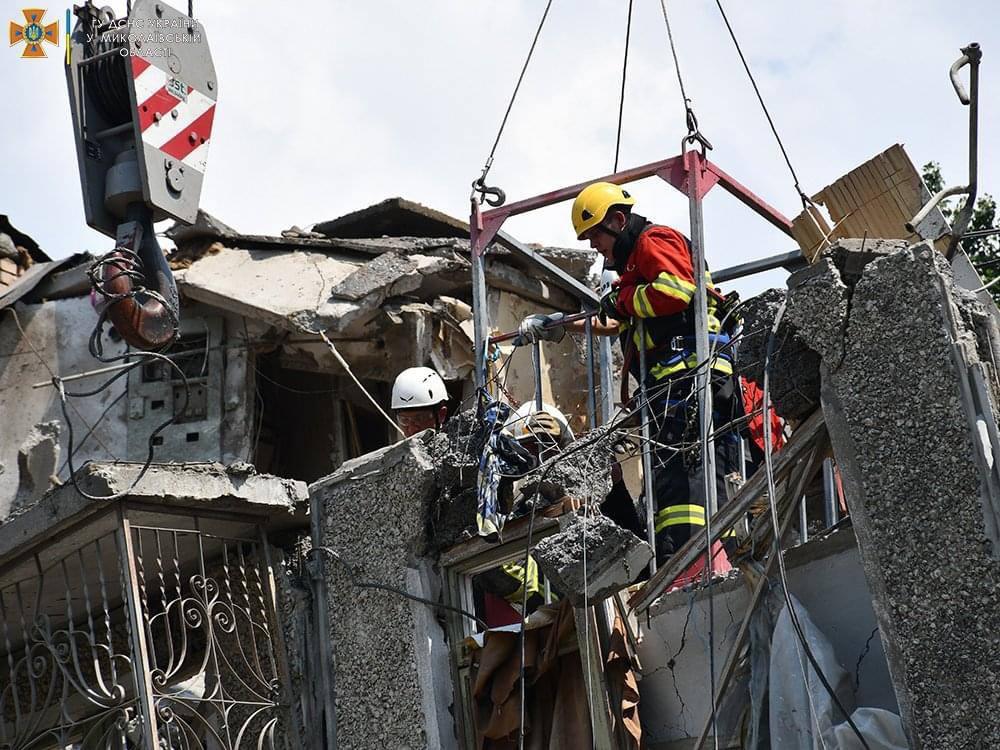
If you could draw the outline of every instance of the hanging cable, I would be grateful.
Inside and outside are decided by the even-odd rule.
[[[720,12],[742,63],[784,159],[793,179],[794,186],[806,208],[813,202],[804,192],[800,185],[799,179],[791,162],[785,147],[763,98],[756,81],[752,73],[720,0],[716,0],[716,4]]]
[[[338,362],[355,384],[374,406],[377,410],[385,419],[392,429],[396,430],[401,437],[405,439],[406,435],[396,422],[382,407],[379,403],[364,386],[356,376],[348,363],[342,356],[332,340],[321,330],[310,331],[319,336],[327,345],[333,355]]]
[[[622,132],[623,113],[626,85],[629,47],[633,4],[633,0],[629,0],[627,14],[626,32],[623,61],[617,132],[614,165],[613,172],[617,172],[618,170],[621,136]]]
[[[665,0],[660,0],[661,7],[679,86],[689,136],[699,133],[699,129],[697,119],[692,108],[690,99],[687,97],[672,32]]]
[[[484,164],[481,175],[472,184],[474,199],[477,192],[491,206],[500,206],[505,200],[504,192],[500,188],[486,186],[485,180],[492,165],[496,150],[515,101],[551,6],[553,0],[548,0],[542,16],[533,38],[532,42],[516,83],[489,154]],[[486,198],[487,194],[494,197]]]
[[[767,342],[763,366],[762,407],[764,415],[763,424],[764,453],[769,505],[774,536],[774,547],[772,554],[776,556],[782,589],[790,619],[798,639],[809,662],[837,708],[843,715],[865,750],[872,750],[854,721],[843,705],[815,657],[804,634],[789,592],[785,564],[782,552],[776,499],[777,495],[773,472],[771,434],[771,420],[767,418],[770,408],[770,377],[769,373],[777,332],[786,308],[784,300],[777,312]]]

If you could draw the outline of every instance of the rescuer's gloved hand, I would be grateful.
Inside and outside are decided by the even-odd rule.
[[[564,318],[564,313],[558,312],[547,315],[543,314],[536,314],[528,316],[519,325],[517,338],[513,340],[515,347],[543,340],[557,343],[565,337],[565,327],[557,324]]]
[[[623,315],[618,309],[619,287],[614,287],[603,296],[600,301],[600,307],[599,318],[603,324],[607,324],[608,319],[623,321],[628,320],[627,316]]]

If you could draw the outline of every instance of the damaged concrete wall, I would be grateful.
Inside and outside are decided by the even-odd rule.
[[[346,750],[358,748],[448,748],[458,746],[450,711],[451,678],[443,630],[427,606],[382,589],[358,586],[363,583],[381,584],[436,601],[425,559],[428,522],[437,493],[436,468],[426,445],[434,436],[428,432],[349,462],[333,474],[311,485],[310,492],[322,507],[322,542],[332,553],[324,556],[329,593],[330,642],[333,646],[337,700],[338,745]]]
[[[708,592],[704,588],[692,591],[677,590],[663,596],[650,608],[651,620],[640,617],[637,623],[641,637],[638,652],[641,663],[640,706],[645,741],[658,750],[687,750],[709,716]],[[853,533],[848,528],[785,552],[791,590],[830,641],[840,665],[855,677],[857,687],[852,700],[857,705],[898,711],[872,607],[871,597],[865,582]],[[731,577],[713,586],[716,668],[720,670],[746,610],[749,593],[743,577]],[[746,705],[748,674],[739,671],[720,704],[720,748],[741,747],[736,726]]]
[[[39,488],[43,493],[49,486],[49,477],[35,475],[41,464],[34,456],[35,449],[51,450],[30,436],[37,425],[54,421],[64,422],[58,396],[53,387],[32,388],[32,384],[51,381],[51,373],[63,375],[106,366],[88,354],[88,338],[98,316],[87,297],[54,301],[39,305],[20,305],[15,309],[26,335],[22,337],[10,312],[5,312],[0,320],[0,412],[3,429],[0,445],[0,521],[11,512],[22,484],[21,500],[31,500]],[[127,405],[124,377],[97,396],[71,400],[70,415],[74,419],[75,463],[77,468],[89,459],[125,458],[127,430],[125,417]],[[56,472],[62,481],[68,479],[67,453],[67,430],[59,429]],[[85,391],[97,386],[112,374],[70,382],[65,386],[69,392]],[[124,345],[105,340],[105,355],[115,356],[125,351]],[[97,427],[88,438],[86,422]],[[18,459],[22,448],[26,453],[23,459]]]
[[[0,442],[0,519],[48,489],[50,473],[65,481],[69,478],[68,433],[56,390],[51,387],[32,388],[33,384],[50,381],[52,372],[63,377],[108,367],[90,354],[87,343],[99,316],[86,295],[17,307],[17,313],[26,334],[23,338],[9,312],[0,321],[0,413],[3,417],[3,436]],[[183,305],[181,336],[205,337],[205,352],[178,361],[188,372],[191,392],[186,416],[160,433],[154,458],[158,461],[247,461],[252,438],[253,389],[248,378],[248,360],[242,319],[205,306]],[[184,390],[174,371],[155,365],[138,367],[92,396],[69,399],[67,410],[73,426],[75,468],[90,460],[146,460],[150,434],[176,411],[181,414]],[[66,382],[66,393],[89,392],[116,375],[113,371]],[[114,358],[128,351],[124,343],[112,340],[106,328],[103,340],[105,358]],[[55,442],[57,456],[48,456],[52,448],[37,435],[40,424],[57,423],[49,439]],[[55,471],[44,469],[54,458]]]
[[[1000,565],[997,560],[995,373],[988,312],[972,296],[954,286],[948,262],[927,243],[872,258],[860,274],[850,274],[843,251],[790,279],[788,316],[822,358],[822,404],[860,545],[861,556],[903,718],[913,748],[992,747],[1000,744],[997,638],[1000,628]]]

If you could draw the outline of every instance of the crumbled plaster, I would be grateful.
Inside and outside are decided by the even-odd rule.
[[[60,452],[59,440],[61,423],[56,419],[35,425],[21,444],[18,454],[19,483],[16,496],[11,507],[11,513],[16,513],[40,500],[53,484],[59,484],[56,474],[58,469]]]

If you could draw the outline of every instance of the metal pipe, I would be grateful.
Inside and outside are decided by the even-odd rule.
[[[614,412],[614,375],[612,369],[612,343],[609,336],[601,336],[599,353],[602,396],[602,424],[607,424],[611,422]]]
[[[328,594],[325,575],[325,559],[319,555],[314,555],[308,562],[313,598],[315,619],[320,655],[320,671],[324,705],[325,749],[336,750],[337,745],[335,659],[331,647],[328,601]],[[317,549],[323,546],[322,535],[322,507],[318,493],[313,493],[310,499],[311,535],[312,546]]]
[[[969,167],[968,196],[952,227],[952,236],[946,256],[951,260],[960,238],[967,228],[972,217],[977,196],[978,182],[978,113],[979,91],[979,67],[982,55],[981,49],[977,43],[971,43],[962,49],[963,58],[954,64],[950,72],[953,84],[962,103],[969,106]],[[956,77],[958,69],[967,63],[970,67],[970,93],[967,97]]]
[[[714,283],[722,283],[778,268],[783,268],[791,272],[809,265],[800,249],[790,252],[778,254],[719,270],[712,273]]]
[[[591,311],[584,311],[564,316],[559,320],[553,323],[542,326],[543,330],[549,330],[582,320],[587,321],[595,314]],[[515,339],[520,335],[519,329],[489,337],[487,341],[491,344],[501,343]]]
[[[701,458],[703,465],[703,489],[706,508],[706,524],[710,526],[711,516],[718,508],[717,488],[715,478],[716,466],[712,425],[712,413],[713,405],[711,383],[712,368],[708,362],[710,355],[708,335],[708,320],[705,252],[704,247],[704,229],[701,196],[699,192],[701,187],[702,158],[696,151],[688,151],[685,156],[689,161],[689,201],[691,249],[696,285],[694,300],[696,357],[699,365],[695,379],[695,386],[697,390],[701,441]]]
[[[485,386],[487,355],[488,325],[487,296],[484,263],[485,250],[481,253],[476,251],[476,242],[481,230],[481,216],[478,202],[472,201],[470,227],[471,261],[474,339],[474,378],[477,389]]]
[[[588,393],[587,398],[588,420],[588,426],[590,430],[594,429],[597,425],[597,415],[594,370],[595,366],[594,339],[592,319],[592,315],[588,314],[585,320],[586,354],[587,368],[587,383]]]
[[[133,123],[130,121],[116,126],[110,127],[99,131],[91,136],[95,140],[101,140],[125,132],[130,132],[133,127]]]
[[[638,318],[636,325],[637,333],[640,343],[639,348],[639,362],[641,410],[643,446],[642,460],[647,532],[647,540],[654,552],[650,565],[650,576],[655,574],[657,566],[656,557],[654,509],[655,499],[653,492],[652,459],[651,436],[650,432],[651,410],[648,398],[646,379],[647,367],[647,358],[645,348],[645,325],[642,318]],[[627,373],[623,373],[623,377],[628,377]]]
[[[541,344],[537,341],[532,344],[532,354],[534,377],[534,401],[536,411],[540,412],[543,408],[542,386],[541,365]]]
[[[805,544],[808,540],[808,517],[806,503],[806,497],[804,494],[799,503],[799,516],[800,538],[800,544]]]
[[[822,466],[823,476],[824,498],[825,521],[826,529],[834,526],[839,520],[839,503],[836,489],[834,467],[833,460],[829,458],[824,460]]]
[[[915,233],[917,226],[923,222],[931,211],[944,199],[951,196],[963,194],[968,192],[968,186],[953,186],[941,190],[932,197],[928,202],[905,226],[908,231]]]
[[[708,631],[709,679],[711,694],[711,721],[716,749],[718,745],[714,628],[714,610],[712,558],[712,518],[718,507],[715,452],[713,429],[712,373],[708,335],[707,289],[702,198],[705,185],[703,172],[705,161],[703,155],[691,149],[684,154],[689,202],[691,252],[696,286],[694,299],[696,356],[699,365],[695,380],[698,398],[702,483],[705,508],[705,567],[707,575],[709,627]]]

